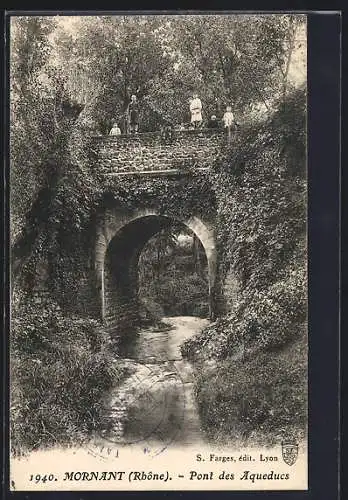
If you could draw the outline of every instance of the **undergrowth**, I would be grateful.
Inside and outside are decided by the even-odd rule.
[[[64,313],[57,304],[48,298],[33,296],[26,300],[13,301],[15,309],[12,313],[11,348],[11,450],[14,455],[19,455],[36,448],[55,445],[75,445],[84,441],[101,425],[101,398],[108,389],[121,381],[126,375],[124,369],[119,366],[110,348],[110,340],[96,321]]]

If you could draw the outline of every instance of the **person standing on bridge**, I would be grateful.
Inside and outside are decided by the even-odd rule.
[[[223,122],[228,138],[229,141],[231,137],[231,132],[233,129],[235,124],[234,115],[233,115],[231,106],[226,106],[226,111],[223,116]]]
[[[212,115],[209,121],[208,122],[207,127],[210,129],[218,129],[219,127],[219,123],[217,119],[216,115]]]
[[[130,133],[137,133],[139,128],[139,106],[137,100],[136,95],[132,95],[131,100],[127,108],[127,120],[129,125],[129,129]]]
[[[202,103],[197,94],[193,94],[193,98],[190,103],[191,121],[191,123],[195,129],[200,127],[202,123]]]

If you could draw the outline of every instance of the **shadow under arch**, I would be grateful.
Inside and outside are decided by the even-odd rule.
[[[208,282],[209,314],[212,319],[214,315],[214,307],[212,297],[216,274],[216,253],[214,232],[211,226],[198,217],[193,217],[186,219],[169,216],[149,210],[139,211],[126,215],[114,210],[106,214],[100,230],[97,234],[97,245],[96,262],[97,280],[100,284],[101,314],[102,321],[113,329],[113,325],[130,325],[138,318],[138,304],[137,300],[138,282],[138,265],[139,257],[146,243],[154,236],[162,230],[168,228],[174,223],[182,223],[195,234],[201,243],[206,255],[208,267]]]

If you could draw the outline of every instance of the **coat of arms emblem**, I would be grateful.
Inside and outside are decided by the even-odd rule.
[[[296,442],[292,441],[287,441],[289,442],[283,442],[282,445],[282,456],[285,463],[290,466],[294,464],[296,462],[298,455],[298,445]]]

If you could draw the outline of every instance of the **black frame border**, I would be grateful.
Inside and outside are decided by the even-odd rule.
[[[121,11],[73,10],[25,10],[8,11],[3,13],[5,36],[2,56],[4,111],[2,143],[4,163],[3,176],[2,219],[4,244],[2,245],[3,307],[3,398],[3,467],[2,482],[3,498],[8,498],[32,500],[39,498],[80,500],[121,497],[151,496],[151,498],[209,498],[210,493],[225,498],[295,499],[324,500],[338,498],[339,493],[340,413],[340,268],[341,154],[341,43],[342,17],[339,11],[296,11],[308,15],[308,199],[309,347],[309,491],[259,491],[251,492],[236,491],[134,492],[126,491],[112,492],[9,492],[8,425],[9,342],[8,338],[10,305],[9,300],[9,140],[9,97],[8,93],[9,17],[16,15],[73,15],[120,14]],[[148,10],[144,13],[204,13],[241,12],[274,13],[295,12],[295,10],[219,11],[172,10],[162,11]],[[293,7],[302,8],[303,3],[295,1]],[[135,11],[122,11],[131,14]]]

